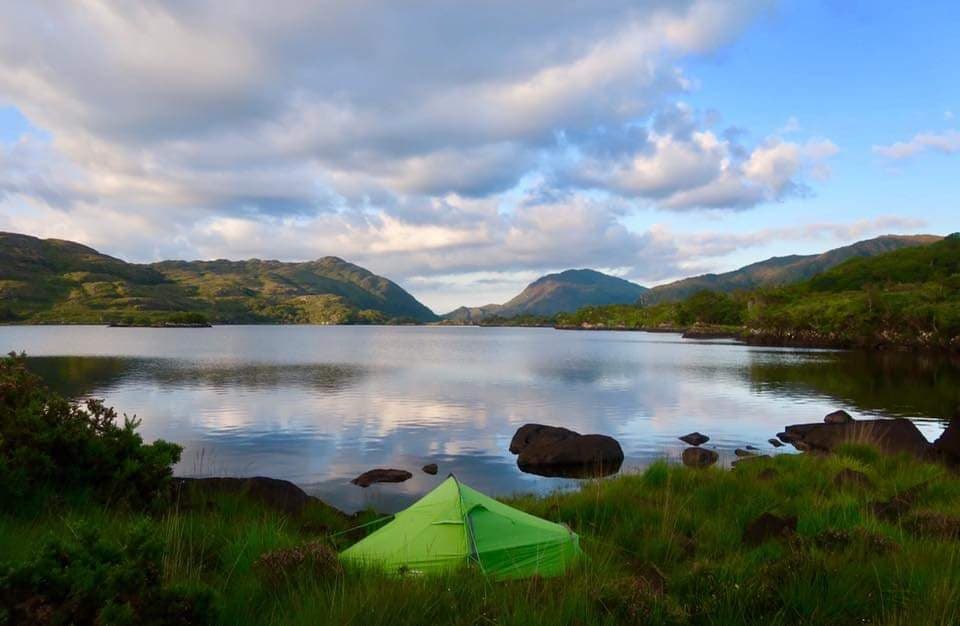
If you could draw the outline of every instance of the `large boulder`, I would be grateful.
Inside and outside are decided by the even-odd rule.
[[[351,481],[352,484],[365,488],[375,483],[397,483],[405,481],[412,478],[412,474],[406,470],[388,469],[381,469],[377,468],[365,472]]]
[[[559,442],[572,437],[581,436],[574,431],[561,427],[537,424],[525,424],[517,430],[512,439],[509,447],[509,451],[514,454],[519,454],[532,444],[542,445]]]
[[[510,443],[510,451],[518,455],[518,465],[523,471],[540,475],[551,476],[583,477],[608,475],[620,470],[624,457],[621,445],[613,438],[605,435],[595,434],[583,435],[565,428],[533,424],[527,424],[518,429]]]
[[[923,435],[910,420],[902,418],[890,419],[863,420],[844,423],[826,423],[802,424],[787,426],[780,439],[792,444],[799,449],[826,452],[831,452],[839,446],[848,443],[864,443],[876,446],[882,451],[890,454],[905,453],[921,458],[928,455],[932,446]]]
[[[682,461],[687,467],[704,468],[713,465],[718,461],[719,457],[718,453],[709,449],[698,447],[689,447],[684,450],[682,454]]]

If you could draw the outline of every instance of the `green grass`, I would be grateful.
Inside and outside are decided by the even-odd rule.
[[[113,510],[81,501],[19,507],[18,512],[0,517],[0,559],[15,563],[28,558],[48,536],[64,536],[86,521],[117,537],[134,524],[148,523],[163,542],[163,576],[169,581],[214,589],[220,624],[594,624],[649,623],[740,624],[955,624],[960,622],[960,540],[917,531],[911,519],[930,512],[960,520],[960,478],[942,467],[901,457],[886,457],[862,446],[852,446],[829,458],[787,454],[768,460],[754,460],[731,471],[716,469],[701,471],[657,462],[642,472],[586,483],[579,490],[543,496],[517,496],[506,501],[535,515],[568,524],[579,533],[587,558],[565,577],[494,583],[471,571],[441,577],[395,578],[368,571],[298,571],[270,585],[253,565],[261,554],[319,539],[344,547],[354,540],[330,535],[371,518],[345,519],[318,505],[290,517],[238,496],[190,497],[177,508],[151,515]],[[763,512],[798,516],[797,536],[789,540],[773,539],[753,548],[741,542],[745,526]],[[869,505],[921,484],[925,485],[911,511],[898,521],[875,518]],[[871,488],[836,487],[832,477],[844,467],[863,472],[874,482]],[[774,479],[760,477],[768,467],[776,471]]]

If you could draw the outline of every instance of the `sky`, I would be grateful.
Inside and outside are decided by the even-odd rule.
[[[0,230],[74,240],[126,260],[267,258],[294,261],[337,255],[394,280],[436,311],[505,301],[543,273],[590,266],[650,286],[693,274],[729,270],[770,256],[817,252],[886,233],[948,233],[960,230],[960,37],[960,5],[949,1],[627,0],[342,1],[246,3],[223,0],[16,0],[0,4]]]

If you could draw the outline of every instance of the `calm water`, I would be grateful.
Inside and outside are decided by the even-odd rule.
[[[729,343],[688,341],[671,334],[448,327],[359,327],[249,326],[206,329],[110,329],[102,327],[0,327],[0,349],[28,352],[31,365],[56,388],[74,397],[100,396],[119,410],[141,418],[145,439],[164,438],[186,446],[176,473],[184,475],[265,475],[292,480],[308,491],[349,511],[369,505],[383,511],[396,509],[432,487],[451,471],[473,486],[493,494],[556,489],[572,482],[521,473],[507,447],[516,428],[529,421],[615,435],[626,452],[625,470],[665,456],[678,456],[683,446],[675,437],[696,430],[707,433],[722,454],[747,444],[768,450],[767,440],[787,424],[818,420],[829,411],[843,407],[856,416],[906,416],[914,419],[929,438],[937,436],[960,399],[960,367],[955,363],[913,356],[755,348]],[[405,483],[360,489],[347,482],[362,471],[375,467],[409,468],[415,478]],[[439,476],[426,476],[418,469],[428,461],[440,464]]]

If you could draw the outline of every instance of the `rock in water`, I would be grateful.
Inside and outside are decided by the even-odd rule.
[[[405,481],[412,478],[412,474],[406,470],[388,469],[381,469],[377,468],[365,472],[351,481],[351,483],[359,486],[365,488],[375,483],[397,483]]]
[[[719,457],[718,453],[712,450],[698,447],[689,447],[684,450],[682,454],[682,460],[684,464],[689,467],[700,468],[704,468],[713,465],[718,461]]]
[[[565,428],[538,424],[525,424],[518,429],[512,439],[509,447],[509,451],[514,454],[519,454],[533,442],[541,444],[552,442],[558,442],[571,437],[578,436],[580,434]]]
[[[583,435],[565,428],[533,424],[527,424],[518,429],[511,442],[510,451],[518,455],[518,465],[523,471],[540,475],[553,476],[588,477],[612,474],[619,470],[624,458],[622,448],[614,438],[605,435],[593,434]]]
[[[438,472],[438,464],[433,463],[422,466],[422,470],[423,472],[430,475],[436,475]]]
[[[890,419],[862,420],[845,423],[802,424],[787,426],[780,439],[800,449],[815,451],[830,452],[844,443],[865,443],[876,446],[883,452],[895,454],[904,452],[919,458],[926,457],[931,449],[931,445],[911,421],[904,418]]]
[[[700,446],[709,441],[710,438],[698,432],[695,432],[679,437],[680,440],[692,446]]]
[[[745,449],[736,448],[734,452],[735,455],[740,458],[751,457],[756,456],[752,451]]]
[[[829,424],[845,424],[855,421],[845,410],[837,410],[825,416],[823,422]]]
[[[771,538],[782,538],[787,537],[795,533],[797,526],[797,517],[782,517],[766,512],[748,524],[744,532],[743,541],[746,545],[756,546]]]
[[[773,438],[772,438],[767,441],[775,448],[781,447],[784,445],[780,440]]]

